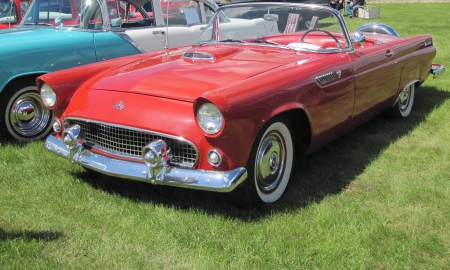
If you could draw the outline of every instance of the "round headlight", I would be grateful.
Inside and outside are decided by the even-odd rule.
[[[40,91],[41,98],[45,106],[49,107],[53,107],[56,103],[56,94],[53,90],[49,85],[44,83],[45,84],[42,84]]]
[[[197,119],[198,123],[202,130],[208,134],[214,134],[218,133],[221,129],[223,125],[223,117],[220,111],[214,104],[210,103],[203,103],[199,108],[197,114]]]

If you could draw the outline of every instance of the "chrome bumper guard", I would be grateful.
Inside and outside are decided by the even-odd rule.
[[[432,64],[430,69],[429,73],[433,75],[433,78],[436,78],[440,76],[445,73],[445,67],[443,65],[437,64]]]
[[[84,147],[79,143],[71,149],[64,144],[62,140],[50,134],[45,141],[45,148],[52,152],[72,161],[72,163],[77,163],[85,167],[107,175],[127,179],[148,182],[154,184],[158,184],[175,186],[187,188],[219,192],[230,192],[247,178],[247,173],[246,169],[242,167],[229,171],[212,171],[166,166],[155,168],[151,168],[143,162],[141,163],[116,159],[95,153]]]

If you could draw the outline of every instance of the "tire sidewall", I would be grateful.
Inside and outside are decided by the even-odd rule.
[[[24,80],[24,81],[11,84],[8,88],[5,88],[2,94],[2,98],[0,98],[4,100],[0,103],[1,115],[0,124],[0,128],[3,136],[10,139],[14,139],[20,141],[26,141],[39,140],[47,136],[50,132],[52,127],[51,123],[53,118],[53,113],[54,112],[50,111],[49,121],[41,132],[32,137],[25,137],[17,134],[12,125],[10,118],[11,109],[13,105],[17,98],[27,93],[34,93],[39,94],[38,90],[36,86],[32,84],[35,80]]]
[[[397,103],[396,109],[397,108],[396,112],[396,116],[400,117],[401,118],[405,118],[409,116],[412,110],[413,105],[414,101],[415,93],[415,85],[413,84],[407,87],[410,87],[410,96],[408,102],[407,108],[405,110],[401,110],[401,106],[400,99]]]
[[[292,130],[287,120],[283,117],[276,117],[265,126],[264,132],[257,136],[257,139],[251,153],[250,160],[248,166],[250,179],[247,180],[251,181],[251,185],[250,185],[261,202],[271,203],[279,200],[284,193],[291,177],[294,158],[294,144],[292,134]],[[256,156],[261,145],[265,137],[270,133],[275,131],[280,135],[284,141],[285,149],[285,155],[286,155],[283,173],[282,177],[276,188],[269,193],[264,193],[259,187],[257,181],[255,172],[256,164]]]

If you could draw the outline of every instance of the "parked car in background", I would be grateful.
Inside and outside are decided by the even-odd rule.
[[[22,18],[26,12],[30,4],[31,0],[0,0],[0,29],[4,29],[13,27],[19,24]]]
[[[336,10],[323,6],[285,3],[247,3],[222,6],[216,13],[197,43],[192,46],[117,59],[52,73],[39,77],[37,83],[43,103],[54,112],[53,133],[45,140],[45,147],[56,154],[90,169],[104,174],[151,183],[222,192],[231,192],[230,197],[239,204],[246,205],[275,202],[282,196],[292,175],[295,151],[308,154],[387,109],[402,119],[411,113],[415,92],[431,73],[435,76],[443,72],[443,66],[432,63],[436,53],[431,35],[402,38],[389,26],[382,24],[363,25],[356,33],[349,33],[342,15]]]
[[[129,0],[124,1],[114,0],[34,0],[18,27],[0,31],[0,133],[2,137],[25,141],[45,137],[51,129],[52,112],[45,108],[40,99],[35,83],[36,77],[49,72],[87,64],[114,58],[173,47],[189,45],[196,41],[218,7],[212,0],[171,1],[161,0]]]
[[[325,6],[329,6],[329,0],[215,0],[215,2],[219,4],[219,5],[225,3],[223,2],[227,2],[230,4],[242,3],[257,2],[289,2],[293,3],[312,4],[321,5]]]

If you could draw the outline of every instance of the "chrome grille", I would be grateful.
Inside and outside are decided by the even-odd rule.
[[[142,150],[145,145],[154,140],[162,139],[166,142],[169,153],[169,157],[171,165],[178,165],[184,167],[193,167],[197,160],[197,149],[190,142],[163,135],[125,127],[107,124],[76,119],[66,119],[64,126],[67,127],[76,124],[81,127],[81,132],[79,138],[92,148],[118,156],[141,159]]]

